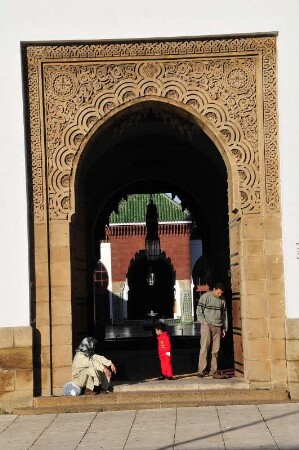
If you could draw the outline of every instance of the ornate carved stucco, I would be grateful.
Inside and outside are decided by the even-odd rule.
[[[244,213],[255,214],[261,212],[261,198],[265,200],[267,212],[271,214],[279,212],[277,127],[276,46],[274,37],[190,40],[176,42],[124,43],[111,44],[43,46],[27,45],[28,82],[30,117],[30,133],[32,160],[34,213],[36,222],[45,221],[45,196],[48,196],[50,219],[66,219],[71,211],[73,199],[71,178],[74,174],[74,161],[83,150],[82,142],[89,138],[98,123],[121,108],[147,98],[175,102],[209,123],[214,133],[222,136],[225,151],[236,168],[242,209]]]

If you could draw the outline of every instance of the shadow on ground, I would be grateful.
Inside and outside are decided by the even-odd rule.
[[[119,380],[126,381],[139,381],[160,376],[160,364],[157,352],[157,341],[155,337],[145,338],[120,339],[108,340],[105,341],[104,355],[113,361],[117,367],[117,374],[114,378],[115,381]],[[171,338],[172,346],[173,369],[174,375],[178,375],[197,372],[198,357],[199,349],[199,337],[178,337],[174,336]],[[227,369],[233,367],[232,357],[226,350],[225,345],[223,345],[219,354],[219,369]]]

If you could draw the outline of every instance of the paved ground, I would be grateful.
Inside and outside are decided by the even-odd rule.
[[[95,450],[99,449],[114,450],[188,450],[223,450],[239,450],[278,449],[299,450],[299,403],[289,403],[287,404],[275,404],[187,408],[177,408],[131,411],[120,411],[93,413],[57,414],[26,416],[0,415],[0,450]]]

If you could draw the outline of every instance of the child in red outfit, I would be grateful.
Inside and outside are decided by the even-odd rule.
[[[171,354],[171,345],[170,338],[168,334],[164,323],[155,324],[155,331],[157,336],[158,344],[158,352],[160,360],[162,376],[158,380],[164,380],[165,378],[169,380],[173,379],[172,361]]]

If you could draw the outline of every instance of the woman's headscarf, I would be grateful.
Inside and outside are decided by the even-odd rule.
[[[87,357],[91,357],[95,352],[96,339],[95,339],[91,337],[88,337],[84,338],[76,350],[76,353],[81,352],[83,352]]]

